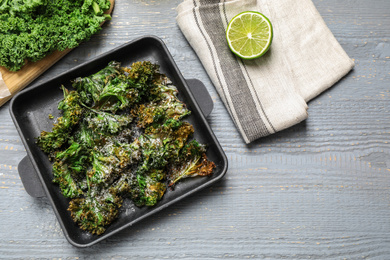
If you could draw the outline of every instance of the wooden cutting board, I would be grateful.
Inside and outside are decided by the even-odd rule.
[[[0,107],[14,96],[18,92],[24,88],[54,64],[73,49],[68,49],[63,51],[56,51],[39,61],[35,62],[28,62],[24,65],[22,69],[16,72],[12,72],[5,68],[0,65],[0,72],[2,76],[3,80],[10,91],[11,95],[0,99]],[[110,0],[112,7],[104,13],[111,14],[114,6],[114,0]]]

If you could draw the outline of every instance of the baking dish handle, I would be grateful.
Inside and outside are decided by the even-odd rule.
[[[46,195],[38,175],[37,174],[28,156],[26,156],[19,162],[18,167],[18,172],[24,187],[26,191],[30,196],[39,198],[40,197],[45,197]]]
[[[209,116],[213,109],[214,104],[210,95],[207,89],[203,83],[200,80],[196,79],[186,79],[186,81],[189,87],[192,94],[196,100],[203,114],[206,118]]]
[[[30,196],[35,197],[45,197],[46,195],[38,175],[35,170],[28,156],[26,156],[19,162],[18,169],[19,175],[22,181],[24,187],[26,191]],[[213,109],[213,102],[206,88],[203,83],[199,80],[195,79],[185,79],[188,85],[192,94],[196,100],[204,116],[207,117],[209,116]]]

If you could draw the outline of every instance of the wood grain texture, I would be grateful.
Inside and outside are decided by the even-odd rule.
[[[63,51],[55,51],[51,54],[40,60],[36,62],[28,62],[18,71],[14,72],[10,71],[6,68],[0,66],[0,72],[5,83],[9,90],[12,95],[0,99],[0,107],[9,100],[17,93],[22,90],[54,64],[57,62],[73,49],[67,49]],[[110,9],[104,13],[111,14],[114,7],[115,0],[110,0],[111,4]]]
[[[384,0],[365,1],[361,0],[313,0],[328,26],[356,64],[354,70],[333,87],[309,103],[309,118],[300,124],[249,145],[245,145],[200,63],[175,23],[175,8],[182,0],[117,0],[112,20],[105,24],[100,33],[67,55],[34,81],[34,86],[102,53],[135,38],[148,34],[156,35],[163,39],[185,78],[198,78],[204,82],[215,103],[209,122],[229,158],[229,171],[221,182],[90,248],[76,249],[66,241],[47,198],[33,199],[25,192],[17,172],[17,164],[27,154],[8,113],[9,104],[4,105],[0,110],[0,259],[43,259],[47,258],[80,259],[211,259],[219,258],[244,259],[390,259],[390,68],[390,1]]]

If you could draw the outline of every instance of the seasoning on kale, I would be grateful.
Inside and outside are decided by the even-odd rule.
[[[116,219],[117,216],[122,203],[122,198],[111,193],[107,191],[92,190],[83,197],[75,198],[71,200],[69,206],[69,210],[74,221],[78,223],[83,230],[87,230],[93,234],[99,235],[105,232],[106,226]]]
[[[62,87],[64,94],[64,99],[59,102],[58,109],[62,111],[62,117],[59,117],[51,132],[42,131],[41,135],[38,139],[38,144],[44,152],[48,153],[52,153],[63,146],[67,141],[71,133],[80,120],[82,116],[83,112],[83,107],[81,106],[80,99],[78,92],[74,91],[70,91],[63,87]]]
[[[215,169],[215,164],[207,159],[206,153],[206,149],[205,145],[199,144],[196,140],[192,140],[185,145],[182,150],[180,154],[173,163],[169,166],[169,186],[172,186],[180,180],[185,178],[199,176],[206,176],[211,175],[214,167]]]
[[[36,142],[53,162],[53,182],[58,184],[63,195],[70,199],[69,209],[72,218],[83,229],[95,234],[102,234],[110,223],[116,219],[124,198],[130,198],[137,207],[153,206],[161,200],[168,187],[172,188],[179,180],[190,177],[211,175],[215,164],[208,160],[206,154],[206,146],[193,139],[194,127],[182,119],[191,113],[178,98],[178,91],[165,75],[161,74],[157,65],[147,61],[134,63],[131,67],[124,68],[114,61],[96,73],[87,77],[79,77],[72,81],[72,85],[75,90],[69,91],[63,87],[64,99],[60,101],[58,107],[62,114],[51,132],[42,131]]]
[[[110,8],[110,0],[72,0],[57,1],[41,0],[19,0],[17,1],[1,1],[0,8],[0,65],[5,67],[12,71],[16,71],[22,68],[27,60],[35,62],[41,59],[56,50],[62,51],[66,49],[76,47],[83,41],[87,40],[101,29],[100,24],[106,20],[110,19],[109,15],[103,13]]]

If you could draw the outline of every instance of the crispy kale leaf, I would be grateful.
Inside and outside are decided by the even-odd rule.
[[[83,113],[83,109],[80,103],[79,96],[78,92],[74,91],[69,91],[62,86],[64,94],[64,99],[58,104],[58,109],[62,111],[62,117],[57,118],[57,123],[53,127],[52,132],[42,131],[40,136],[37,141],[38,144],[44,152],[48,153],[52,153],[62,147],[70,138],[70,134],[78,123],[82,117]]]
[[[53,182],[59,184],[62,193],[65,197],[74,198],[79,196],[83,194],[83,190],[87,189],[86,183],[84,182],[85,174],[89,167],[90,163],[90,159],[89,155],[92,150],[84,143],[72,142],[70,146],[66,149],[62,151],[57,152],[55,157],[55,161],[53,165]]]
[[[61,161],[56,161],[53,165],[53,182],[59,184],[62,193],[65,197],[74,198],[79,196],[83,194],[83,192],[80,187],[80,186],[75,179],[73,170],[69,168],[69,166],[65,163]]]
[[[193,126],[186,122],[170,119],[160,126],[151,126],[146,129],[144,134],[139,137],[138,140],[142,156],[142,162],[138,168],[137,172],[141,174],[154,169],[161,169],[167,166],[170,161],[177,157],[180,150],[190,136],[194,131]]]
[[[16,71],[22,68],[26,60],[36,62],[56,50],[63,50],[76,47],[83,41],[87,40],[101,29],[100,24],[111,17],[102,13],[110,8],[110,0],[76,0],[72,1],[68,0],[59,1],[39,0],[5,0],[0,2],[0,65],[5,67],[12,71]]]
[[[137,175],[138,187],[132,191],[132,199],[137,206],[144,206],[142,205],[150,206],[154,206],[162,197],[166,190],[166,186],[164,182],[165,178],[165,174],[163,170],[159,169],[154,169],[143,175],[139,174]]]
[[[187,109],[184,103],[179,100],[177,96],[178,92],[176,87],[169,85],[160,85],[154,100],[150,102],[141,104],[138,108],[137,114],[138,118],[138,127],[146,127],[153,123],[160,123],[165,121],[171,119],[179,120],[186,116],[190,114],[190,110]]]
[[[89,114],[89,116],[85,118],[86,122],[88,123],[88,127],[101,135],[110,135],[115,134],[122,130],[129,125],[132,121],[133,117],[129,114],[124,114],[118,115],[105,112],[101,111],[92,110],[93,112]]]
[[[162,140],[164,147],[164,155],[168,161],[172,160],[178,157],[180,151],[184,145],[194,132],[193,126],[187,122],[174,119],[167,119],[162,125],[156,124],[152,125],[145,129],[145,136],[149,136],[149,138],[159,139]]]
[[[92,184],[108,186],[112,184],[122,173],[125,168],[134,163],[140,158],[138,147],[139,148],[136,144],[128,144],[114,143],[105,139],[102,143],[106,143],[98,149],[94,149],[91,153],[92,167],[87,173],[87,174]]]
[[[110,79],[115,78],[120,74],[120,64],[117,62],[110,62],[106,67],[96,73],[86,77],[79,77],[72,81],[72,85],[79,93],[80,97],[80,101],[84,104],[91,107],[93,104],[98,102],[100,95],[107,83]]]
[[[179,180],[190,177],[201,176],[206,176],[211,175],[214,168],[215,168],[215,164],[207,159],[206,153],[206,149],[205,145],[199,144],[196,140],[192,140],[183,147],[179,157],[174,161],[172,163],[169,169],[168,177],[169,181],[169,186],[174,186]]]
[[[76,223],[78,223],[81,228],[82,229],[98,235],[104,233],[106,226],[116,219],[120,207],[122,202],[122,198],[105,190],[100,191],[96,190],[90,194],[85,197],[72,199],[70,202],[68,210],[71,212],[71,216]]]

